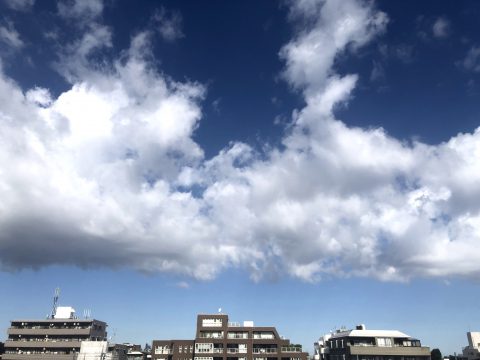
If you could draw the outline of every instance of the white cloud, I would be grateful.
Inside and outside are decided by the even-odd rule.
[[[284,75],[293,87],[299,89],[308,89],[315,91],[324,86],[330,70],[337,55],[348,48],[354,49],[366,43],[377,33],[383,31],[388,20],[386,14],[381,12],[373,12],[369,6],[361,6],[355,1],[346,1],[338,2],[315,0],[293,2],[291,14],[293,18],[300,22],[307,29],[299,33],[294,40],[290,42],[282,48],[280,55],[287,63]]]
[[[97,18],[102,14],[104,6],[102,0],[67,0],[58,2],[58,9],[60,16],[61,16],[68,20],[75,19],[77,25],[85,24]]]
[[[435,21],[432,27],[432,31],[434,36],[437,38],[447,38],[450,32],[450,22],[444,17],[440,17],[435,20]]]
[[[182,24],[183,22],[181,14],[177,11],[168,11],[163,7],[162,7],[154,14],[153,19],[156,24],[156,27],[160,35],[165,41],[172,42],[184,37],[185,36],[182,31]]]
[[[12,23],[8,22],[5,26],[0,26],[0,41],[7,45],[10,49],[17,50],[23,47],[24,43],[22,39],[21,40],[20,35],[18,32],[14,27]]]
[[[101,60],[93,61],[92,58],[96,54],[101,56],[103,50],[112,46],[112,34],[110,28],[92,21],[89,25],[86,31],[81,34],[79,38],[68,44],[61,50],[60,59],[55,66],[56,70],[66,79],[71,83],[78,81],[92,74],[92,68],[101,71],[109,71],[109,69]],[[97,76],[94,72],[93,76]]]
[[[201,147],[192,139],[202,115],[200,104],[205,94],[204,86],[190,82],[178,83],[157,72],[150,62],[148,31],[133,36],[130,48],[106,70],[91,64],[88,55],[95,42],[78,42],[76,49],[86,49],[84,58],[70,89],[54,99],[46,89],[34,88],[25,94],[3,74],[0,78],[0,263],[5,268],[37,267],[52,264],[73,264],[79,266],[126,266],[145,271],[172,272],[209,280],[228,267],[248,268],[253,279],[285,275],[312,282],[326,277],[370,276],[383,280],[404,280],[418,276],[479,276],[480,254],[477,250],[480,231],[480,129],[470,134],[460,134],[438,145],[399,141],[379,128],[352,128],[335,118],[333,110],[348,103],[357,80],[356,74],[337,75],[334,66],[335,56],[370,41],[385,28],[386,16],[375,10],[370,2],[304,1],[292,5],[292,17],[307,27],[280,51],[286,63],[285,78],[304,95],[306,107],[294,111],[281,148],[272,148],[261,154],[244,143],[232,143],[212,159],[205,159]]]
[[[177,283],[176,286],[183,289],[187,289],[190,288],[190,284],[189,283],[184,281],[181,281]]]
[[[27,11],[31,10],[35,2],[35,0],[4,0],[4,3],[10,8],[14,10],[21,11]]]

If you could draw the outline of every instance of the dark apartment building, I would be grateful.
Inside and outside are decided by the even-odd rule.
[[[258,327],[251,321],[246,321],[242,324],[230,322],[227,314],[215,314],[211,315],[198,315],[195,340],[154,340],[152,344],[152,359],[157,360],[307,360],[308,354],[302,351],[301,345],[292,345],[289,340],[280,337],[275,327]]]
[[[315,345],[315,351],[314,360],[430,360],[430,348],[422,346],[420,340],[413,338],[406,334],[396,330],[367,330],[364,325],[359,325],[353,330],[338,330],[322,337]]]
[[[63,360],[78,359],[82,343],[86,341],[106,341],[107,334],[106,330],[107,324],[101,321],[93,319],[80,319],[75,317],[73,308],[68,307],[58,307],[55,315],[50,318],[38,320],[31,319],[13,320],[10,327],[7,331],[8,337],[5,343],[5,352],[2,360],[27,360],[32,359],[57,360]]]

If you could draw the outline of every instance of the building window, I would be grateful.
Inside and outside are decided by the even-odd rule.
[[[213,318],[208,319],[203,319],[202,322],[202,326],[207,327],[222,327],[222,319],[216,318],[217,319]]]
[[[378,338],[377,339],[377,345],[380,347],[391,347],[392,345],[392,339],[390,338],[384,338],[380,337]]]
[[[195,352],[198,353],[213,353],[213,343],[196,343],[195,346]]]

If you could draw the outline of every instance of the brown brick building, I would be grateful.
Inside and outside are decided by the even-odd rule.
[[[302,351],[301,345],[292,345],[289,340],[280,337],[275,327],[257,327],[250,321],[246,321],[242,324],[229,322],[227,314],[213,314],[211,315],[198,315],[197,320],[196,336],[194,340],[154,340],[152,344],[152,360],[159,360],[307,360],[308,354]]]

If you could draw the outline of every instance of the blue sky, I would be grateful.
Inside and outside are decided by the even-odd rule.
[[[62,288],[61,304],[90,309],[96,318],[107,321],[116,341],[149,342],[154,338],[192,338],[196,313],[223,309],[235,320],[253,320],[259,324],[277,326],[281,333],[311,350],[313,341],[335,327],[365,323],[370,328],[395,328],[447,353],[459,352],[466,343],[465,331],[478,330],[480,207],[480,41],[478,29],[480,2],[417,1],[303,0],[299,2],[65,1],[6,0],[0,4],[0,212],[0,329],[6,330],[10,318],[46,316],[55,286]]]

